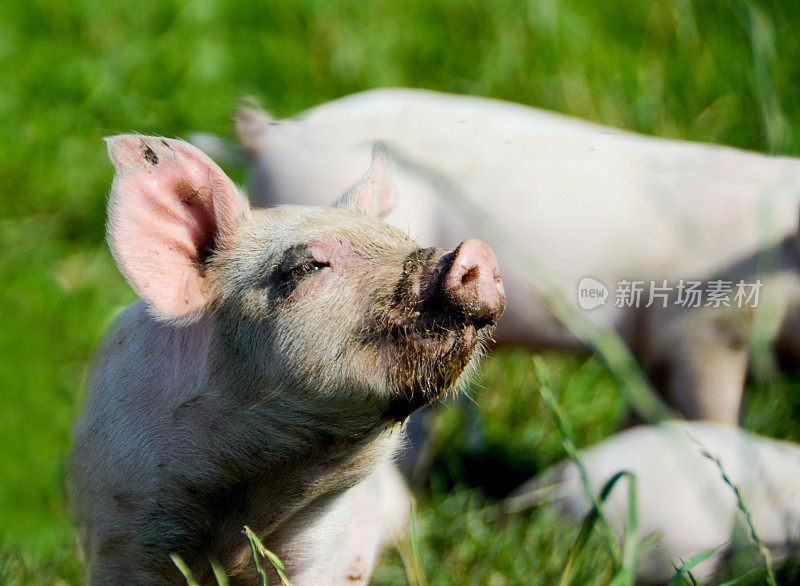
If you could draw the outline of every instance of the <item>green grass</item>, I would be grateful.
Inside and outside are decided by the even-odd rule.
[[[63,493],[63,463],[88,361],[115,312],[135,298],[115,269],[103,241],[105,199],[112,172],[100,137],[129,130],[177,137],[199,130],[228,135],[232,111],[242,95],[254,95],[276,115],[283,116],[336,97],[377,86],[411,86],[504,98],[656,135],[721,143],[761,151],[800,156],[800,7],[791,2],[655,0],[493,1],[466,0],[242,2],[65,2],[5,0],[0,13],[0,316],[0,583],[78,583],[81,576]],[[474,418],[453,407],[442,409],[437,420],[444,447],[418,511],[420,554],[429,584],[549,582],[557,579],[577,531],[557,522],[546,507],[503,525],[495,522],[496,497],[507,487],[563,457],[559,434],[539,395],[527,351],[508,350],[489,358],[475,392]],[[611,434],[626,416],[617,381],[594,359],[547,353],[554,389],[574,429],[578,448]],[[800,402],[797,380],[780,378],[750,385],[745,405],[744,425],[762,433],[800,440]],[[612,571],[599,542],[577,561],[574,583],[605,583]],[[375,582],[393,583],[405,574],[397,554],[386,556]],[[502,474],[487,472],[499,461]],[[242,170],[228,169],[239,180]]]

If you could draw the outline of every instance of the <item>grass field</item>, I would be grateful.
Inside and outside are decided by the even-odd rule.
[[[473,0],[226,2],[212,0],[143,2],[4,0],[0,16],[0,317],[0,583],[80,583],[82,575],[63,495],[63,461],[70,444],[70,423],[78,409],[88,361],[115,313],[135,298],[113,264],[104,242],[105,200],[112,173],[101,136],[128,131],[182,137],[195,130],[229,135],[232,112],[241,96],[253,95],[279,117],[349,93],[378,86],[418,87],[508,99],[650,134],[718,143],[778,154],[800,155],[800,5],[783,1],[597,0],[554,1]],[[418,508],[419,555],[429,584],[551,583],[559,576],[575,531],[557,522],[546,507],[505,525],[495,522],[496,498],[508,487],[563,457],[556,426],[541,402],[527,351],[509,350],[492,355],[475,390],[477,421],[465,426],[461,411],[445,408],[437,422],[447,442]],[[578,445],[588,445],[614,432],[627,413],[613,378],[596,359],[548,353],[544,356],[555,377],[555,389],[576,429]],[[796,381],[781,378],[749,384],[743,424],[761,433],[800,440],[800,400]],[[574,584],[603,584],[611,570],[602,548],[594,543],[580,558]],[[377,573],[377,584],[400,583],[406,574],[397,554],[388,554]],[[503,473],[481,473],[496,464]],[[239,181],[243,170],[227,169]]]

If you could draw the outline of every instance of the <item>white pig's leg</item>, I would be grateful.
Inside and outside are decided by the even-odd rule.
[[[690,419],[702,419],[734,424],[738,423],[748,360],[747,346],[726,344],[724,340],[709,336],[695,335],[681,342],[676,349],[668,390],[670,401],[684,416]]]
[[[652,309],[648,311],[639,349],[644,358],[645,365],[658,388],[671,406],[688,419],[710,420],[732,424],[738,424],[741,403],[748,362],[748,344],[751,326],[751,315],[745,310],[734,308],[701,308],[686,308]]]

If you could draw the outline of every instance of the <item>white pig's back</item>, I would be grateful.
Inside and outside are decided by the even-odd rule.
[[[580,277],[590,274],[612,282],[622,279],[674,279],[704,276],[796,231],[800,196],[800,161],[768,157],[729,148],[646,137],[510,103],[417,90],[375,90],[341,99],[307,111],[297,122],[281,122],[269,129],[268,157],[273,185],[271,197],[294,203],[325,203],[363,171],[373,141],[384,141],[398,156],[393,170],[400,193],[400,206],[389,220],[421,239],[445,246],[481,231],[480,223],[468,218],[469,228],[453,218],[457,203],[438,201],[443,183],[453,188],[452,196],[467,198],[496,220],[513,238],[545,263],[571,293]],[[430,189],[437,178],[446,180]],[[440,210],[432,220],[430,209]]]

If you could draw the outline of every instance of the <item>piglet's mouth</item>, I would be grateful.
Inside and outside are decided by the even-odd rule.
[[[486,324],[477,323],[471,320],[465,320],[461,322],[450,319],[439,319],[427,324],[422,323],[409,327],[390,326],[386,334],[390,341],[400,352],[409,351],[429,356],[433,359],[446,359],[451,352],[458,347],[472,351],[479,341],[489,337],[489,333],[492,328],[486,328]]]
[[[409,335],[411,343],[420,351],[434,354],[439,353],[446,353],[452,350],[460,339],[465,346],[473,347],[476,335],[476,329],[474,325],[467,324],[457,331],[436,326],[430,329],[426,329],[422,332],[414,331]]]

